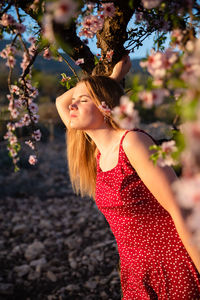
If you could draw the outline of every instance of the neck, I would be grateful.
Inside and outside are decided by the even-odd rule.
[[[122,129],[116,130],[111,127],[105,126],[106,127],[95,129],[93,129],[85,131],[88,135],[93,140],[97,147],[100,152],[101,153],[105,153],[107,149],[109,149],[114,143],[118,142],[119,137],[119,133],[121,133]]]

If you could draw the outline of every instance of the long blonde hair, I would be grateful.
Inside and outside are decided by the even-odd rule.
[[[95,144],[87,134],[82,130],[70,129],[70,127],[67,131],[67,153],[69,172],[71,182],[74,190],[77,194],[80,193],[82,197],[88,195],[91,197],[95,198],[96,174],[96,160],[97,148]],[[105,102],[109,107],[111,109],[118,105],[120,101],[120,97],[124,95],[124,91],[117,82],[109,77],[103,76],[89,76],[82,79],[78,84],[82,82],[86,84],[89,93],[96,106],[100,106],[101,102]],[[112,116],[110,116],[105,120],[110,126],[116,130],[120,128],[112,118]]]

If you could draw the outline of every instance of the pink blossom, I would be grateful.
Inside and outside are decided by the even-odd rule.
[[[0,52],[0,56],[3,58],[8,58],[10,56],[14,56],[14,55],[16,52],[16,47],[12,46],[10,44],[5,46],[7,47],[1,51],[3,52]]]
[[[130,130],[132,129],[139,124],[139,117],[138,110],[137,112],[134,108],[134,103],[126,96],[122,96],[120,99],[120,106],[114,107],[114,109],[112,111],[112,116],[115,122],[122,128]]]
[[[20,33],[21,34],[25,32],[26,28],[26,26],[20,23],[15,23],[15,30],[13,30],[17,33]]]
[[[50,60],[52,58],[51,53],[49,49],[50,48],[45,49],[44,52],[43,57],[48,60]]]
[[[9,56],[7,62],[6,61],[6,66],[8,66],[10,68],[14,68],[15,64],[16,64],[16,60],[13,56]]]
[[[17,153],[15,149],[11,148],[9,149],[8,149],[11,156],[12,157],[16,157],[17,155]]]
[[[37,131],[36,129],[33,133],[33,137],[36,141],[40,141],[41,137],[41,132],[39,128]]]
[[[37,89],[36,88],[32,88],[32,90],[29,95],[29,97],[34,98],[36,98],[37,97],[39,93]]]
[[[28,50],[30,55],[33,56],[34,56],[37,50],[37,47],[34,42],[33,45],[32,43]]]
[[[189,52],[190,52],[194,51],[195,47],[195,45],[193,41],[189,40],[186,44],[185,49]]]
[[[20,90],[18,86],[16,85],[11,85],[11,93],[16,93],[14,94],[19,95]]]
[[[25,140],[25,144],[27,144],[33,151],[35,148],[35,147],[32,141],[30,140],[26,141]]]
[[[47,39],[50,43],[54,43],[55,41],[55,39],[53,27],[53,19],[51,15],[49,14],[45,14],[42,21],[42,33],[43,37]]]
[[[14,108],[14,109],[11,110],[11,114],[12,118],[16,119],[17,118],[19,114],[18,110]]]
[[[196,158],[198,162],[200,158],[200,150],[199,152],[200,146],[200,120],[195,120],[197,121],[189,122],[185,122],[185,123],[181,125],[181,130],[183,133],[185,137],[185,140],[187,148],[188,148],[192,155],[195,160]]]
[[[176,194],[176,196],[177,200],[181,207],[188,209],[193,208],[195,205],[200,204],[200,176],[198,173],[197,175],[187,178],[182,178],[174,183],[172,186]]]
[[[33,102],[29,104],[29,108],[31,112],[32,114],[33,112],[33,114],[38,112],[38,105],[35,103]]]
[[[165,89],[154,89],[156,90],[148,91],[143,91],[139,93],[139,97],[143,102],[144,107],[149,108],[150,108],[154,105],[158,105],[162,103],[165,97],[169,95],[169,92]]]
[[[25,51],[23,54],[23,59],[20,65],[23,71],[25,71],[25,70],[29,64],[30,62],[30,58]]]
[[[88,38],[93,38],[94,37],[94,33],[90,30],[86,28],[82,28],[80,32],[79,31],[79,36],[84,36]]]
[[[107,50],[106,56],[106,60],[107,58],[108,62],[111,62],[112,61],[112,57],[114,53],[114,51],[112,50],[108,51]]]
[[[32,119],[34,123],[38,123],[39,117],[40,116],[36,114],[32,116]]]
[[[9,131],[7,132],[6,133],[4,136],[4,139],[8,139],[13,135],[11,131]]]
[[[46,9],[47,7],[47,12],[53,15],[54,20],[58,23],[67,23],[74,15],[77,9],[77,5],[76,1],[70,0],[60,0],[52,2],[47,3]]]
[[[171,141],[165,142],[164,141],[161,145],[161,150],[158,152],[159,156],[157,162],[158,165],[162,167],[167,166],[172,166],[177,164],[177,161],[172,157],[172,153],[173,153],[177,151],[177,148],[174,140]]]
[[[76,66],[77,65],[84,64],[84,58],[79,58],[79,59],[75,61]]]
[[[13,136],[9,138],[9,143],[12,145],[17,143],[17,137],[15,135],[11,135]]]
[[[29,160],[28,160],[31,165],[35,165],[37,163],[37,159],[35,155],[30,155],[29,158]]]
[[[14,106],[17,110],[18,109],[22,108],[22,101],[19,99],[15,99],[14,102]]]
[[[34,37],[30,37],[28,40],[31,44],[34,43],[36,43],[36,38]]]
[[[40,0],[34,0],[33,4],[30,5],[30,8],[35,11],[37,10],[39,6]]]
[[[87,7],[89,10],[93,10],[95,6],[95,4],[93,3],[89,3],[88,2]]]
[[[161,146],[162,151],[166,153],[166,154],[170,154],[171,153],[177,151],[177,146],[176,148],[175,141],[173,140],[170,141],[161,143],[163,144]]]
[[[102,103],[101,101],[101,105],[97,106],[99,107],[99,109],[104,113],[102,114],[109,115],[111,114],[111,110],[107,104],[103,101]]]
[[[180,45],[184,37],[184,31],[183,31],[180,29],[174,29],[172,32],[171,36],[172,44],[173,46],[173,44],[178,45]]]
[[[136,23],[140,23],[142,21],[143,17],[143,12],[138,12],[138,11],[135,13]]]
[[[8,122],[7,124],[7,128],[10,132],[11,131],[15,130],[15,124],[10,122]]]
[[[113,3],[111,2],[109,3],[102,3],[103,13],[104,16],[107,17],[113,17],[113,16],[115,12],[115,8]]]
[[[25,114],[19,122],[21,125],[20,127],[24,126],[25,124],[25,126],[29,126],[31,122],[30,117],[28,114]]]
[[[162,0],[142,0],[142,1],[144,8],[149,9],[155,8],[155,7],[159,6]]]
[[[79,33],[80,36],[84,36],[83,35],[89,38],[92,38],[97,31],[102,29],[104,21],[104,19],[100,16],[89,15],[84,18],[82,23],[83,27]]]
[[[149,73],[156,79],[163,79],[166,75],[167,70],[171,68],[172,65],[176,62],[177,58],[178,57],[176,52],[172,51],[172,49],[168,48],[165,53],[161,52],[160,51],[156,52],[153,50],[151,50],[151,53],[148,58],[147,61],[143,61],[139,64],[143,67],[147,67]]]
[[[6,27],[12,25],[16,24],[15,23],[15,21],[13,17],[12,16],[12,15],[4,13],[0,21],[0,24]]]
[[[70,78],[72,77],[67,76],[63,76],[61,73],[62,77],[61,82],[66,82],[72,79]]]

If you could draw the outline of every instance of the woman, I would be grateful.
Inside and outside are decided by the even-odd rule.
[[[106,218],[116,239],[120,256],[122,292],[124,300],[149,299],[169,300],[188,299],[200,299],[200,261],[198,251],[190,241],[190,237],[176,203],[171,187],[171,183],[176,180],[176,176],[172,168],[155,166],[149,159],[150,154],[149,147],[154,144],[153,139],[143,131],[137,130],[127,131],[122,129],[113,121],[111,111],[118,104],[123,91],[118,83],[122,80],[131,67],[130,58],[126,55],[114,68],[111,77],[93,76],[83,79],[73,88],[56,99],[56,105],[61,118],[68,129],[67,146],[69,169],[72,184],[76,192],[81,192],[81,195],[89,195],[95,197],[96,203]]]

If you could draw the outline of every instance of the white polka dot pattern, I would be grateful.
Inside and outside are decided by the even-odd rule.
[[[119,150],[119,157],[118,164],[111,170],[103,172],[99,165],[100,152],[97,157],[96,203],[99,208],[106,218],[116,239],[120,256],[121,272],[121,283],[123,295],[123,300],[145,300],[149,299],[170,300],[200,300],[200,276],[197,271],[182,243],[175,228],[174,222],[169,214],[158,202],[141,180],[136,172],[131,165],[122,147],[122,142],[125,136],[128,131],[126,131],[121,140]]]

